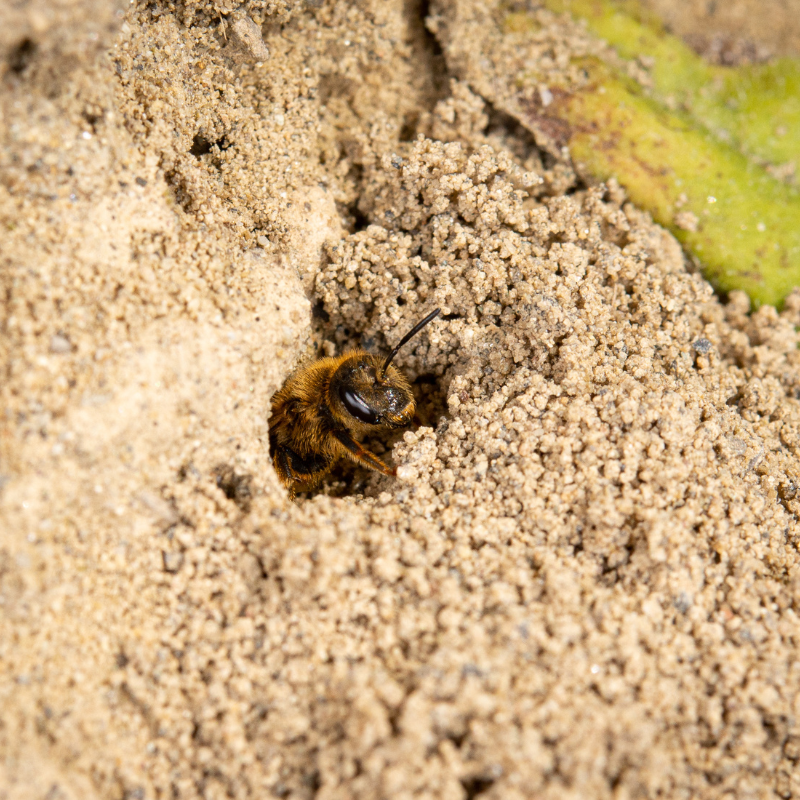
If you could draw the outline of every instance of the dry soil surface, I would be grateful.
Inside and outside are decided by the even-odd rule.
[[[131,800],[217,798],[766,798],[800,796],[800,405],[799,294],[779,313],[733,294],[724,304],[689,266],[675,240],[628,203],[618,185],[591,186],[575,175],[566,152],[553,152],[496,103],[494,78],[535,59],[540,70],[567,70],[571,54],[603,47],[573,22],[536,10],[542,28],[531,44],[504,39],[505,4],[475,0],[415,0],[183,2],[30,0],[0,10],[0,799]],[[267,430],[271,397],[293,368],[356,344],[381,352],[437,305],[443,312],[395,361],[416,385],[420,425],[371,446],[398,466],[397,480],[343,468],[318,495],[290,502],[270,463]]]

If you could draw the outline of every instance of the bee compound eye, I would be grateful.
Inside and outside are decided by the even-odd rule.
[[[377,425],[379,421],[379,415],[368,406],[358,394],[346,388],[342,388],[339,392],[340,398],[345,407],[350,414],[358,420],[366,424]]]

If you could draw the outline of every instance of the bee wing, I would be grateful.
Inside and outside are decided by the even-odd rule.
[[[278,445],[275,451],[274,462],[277,470],[283,482],[292,487],[296,491],[304,491],[314,487],[331,468],[333,461],[330,457],[320,454],[302,457],[286,445]]]

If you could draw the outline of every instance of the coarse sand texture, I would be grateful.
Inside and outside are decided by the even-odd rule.
[[[239,6],[203,0],[32,2],[0,11],[0,800],[382,799],[787,798],[800,796],[800,350],[800,293],[754,312],[741,292],[720,300],[687,260],[675,239],[631,204],[617,182],[595,185],[505,106],[498,76],[512,68],[498,55],[456,36],[469,19],[496,26],[505,7],[493,2],[386,0],[251,0]],[[319,493],[290,500],[271,464],[267,426],[271,398],[294,369],[354,346],[386,354],[405,332],[437,306],[442,312],[392,362],[413,382],[420,424],[369,446],[399,471],[396,479],[354,468],[337,470]],[[542,25],[536,51],[557,72],[566,53],[592,51],[585,28],[528,5]]]

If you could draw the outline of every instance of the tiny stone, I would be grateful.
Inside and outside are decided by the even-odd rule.
[[[418,473],[417,469],[411,466],[403,465],[397,468],[397,479],[406,483],[413,483],[418,477]]]
[[[692,344],[693,349],[699,353],[706,354],[711,351],[713,347],[712,343],[708,339],[704,338],[700,338]]]
[[[673,601],[674,608],[681,613],[684,614],[692,607],[692,597],[685,592],[681,592]]]
[[[135,181],[139,186],[144,187],[147,185],[147,180],[141,177],[137,177],[136,176]]]
[[[240,63],[247,62],[263,62],[269,59],[270,52],[263,40],[261,29],[248,15],[237,15],[230,24],[230,37],[231,41],[229,51],[234,60]]]
[[[181,568],[184,558],[183,553],[179,552],[162,552],[163,562],[165,571],[172,573],[176,573]]]
[[[68,339],[63,336],[56,334],[51,337],[49,348],[52,353],[62,354],[71,352],[72,346]]]

